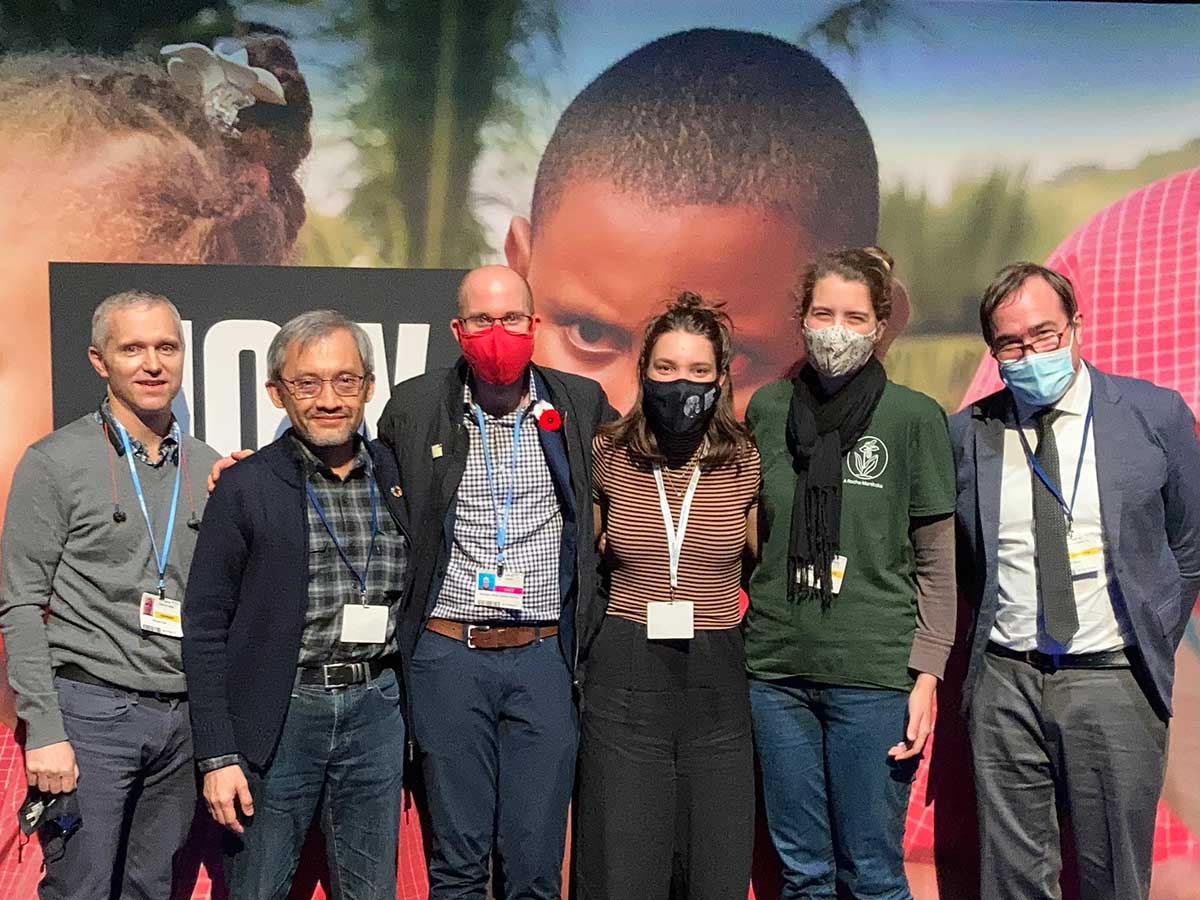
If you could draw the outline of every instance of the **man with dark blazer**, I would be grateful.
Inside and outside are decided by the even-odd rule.
[[[1163,783],[1175,653],[1200,586],[1200,448],[1194,419],[1179,393],[1097,370],[1081,360],[1082,321],[1069,280],[1044,267],[1022,262],[1002,270],[984,294],[980,312],[983,331],[1007,387],[967,407],[949,420],[957,467],[960,586],[976,608],[964,696],[974,763],[980,828],[982,895],[989,900],[1049,900],[1060,897],[1059,817],[1070,823],[1082,895],[1090,900],[1147,898],[1149,891],[1156,803]]]
[[[358,432],[374,387],[372,344],[365,332],[338,312],[326,310],[302,314],[284,325],[268,349],[268,392],[275,405],[286,410],[292,426],[281,438],[224,472],[206,507],[184,606],[183,665],[193,688],[191,713],[196,756],[210,813],[228,830],[224,875],[236,900],[266,900],[286,895],[310,824],[320,806],[334,894],[347,900],[383,900],[394,896],[405,738],[401,684],[393,663],[400,644],[397,622],[412,577],[411,540],[395,459],[387,449],[361,439]]]
[[[379,438],[396,452],[411,520],[419,524],[413,593],[402,622],[402,653],[408,661],[413,733],[420,752],[431,823],[429,866],[431,900],[486,897],[493,847],[500,899],[558,900],[560,893],[567,809],[573,780],[579,726],[573,692],[581,652],[604,614],[595,597],[597,578],[590,481],[592,432],[603,421],[615,417],[600,386],[588,379],[530,365],[537,322],[528,285],[512,269],[489,265],[468,274],[459,289],[458,314],[450,324],[464,355],[454,367],[429,372],[396,386],[379,424]]]

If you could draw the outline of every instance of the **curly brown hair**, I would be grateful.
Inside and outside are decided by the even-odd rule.
[[[312,106],[307,84],[286,41],[279,37],[254,35],[244,40],[250,64],[273,72],[284,89],[286,105],[257,104],[242,110],[236,123],[240,136],[223,134],[207,120],[197,100],[183,95],[161,65],[140,59],[53,53],[13,54],[0,58],[0,138],[29,152],[65,160],[64,180],[70,177],[70,164],[84,168],[106,141],[137,137],[136,156],[106,173],[105,195],[119,198],[122,236],[138,243],[171,246],[181,257],[201,262],[281,263],[287,260],[305,218],[305,197],[295,174],[311,148]]]
[[[713,347],[717,377],[725,376],[715,412],[705,435],[706,443],[700,462],[702,467],[711,469],[735,460],[752,443],[749,434],[733,412],[733,386],[729,371],[732,354],[732,321],[720,302],[709,303],[697,293],[685,291],[669,302],[666,309],[647,324],[638,361],[638,371],[641,378],[646,377],[654,348],[660,338],[672,332],[679,331],[706,337]],[[640,464],[663,464],[667,461],[646,419],[642,404],[640,380],[637,399],[629,411],[617,421],[602,427],[602,433],[609,435],[616,446],[624,448]]]

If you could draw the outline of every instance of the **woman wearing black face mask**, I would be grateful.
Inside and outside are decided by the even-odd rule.
[[[733,416],[729,370],[731,343],[729,317],[694,294],[684,293],[647,327],[639,360],[642,382],[638,404],[595,438],[593,479],[598,533],[604,535],[608,603],[606,619],[585,656],[586,683],[578,777],[574,873],[579,900],[667,899],[674,869],[679,869],[688,900],[721,900],[746,895],[751,865],[754,795],[750,714],[741,635],[739,593],[744,556],[754,551],[759,458],[747,432]]]

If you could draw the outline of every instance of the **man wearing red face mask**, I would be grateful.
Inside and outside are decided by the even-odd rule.
[[[530,364],[538,322],[529,287],[517,273],[500,265],[469,272],[460,285],[457,316],[449,323],[464,355],[454,367],[429,372],[397,386],[379,423],[378,436],[395,450],[411,520],[423,525],[416,552],[414,593],[401,628],[402,654],[408,664],[412,731],[420,752],[432,829],[429,866],[431,900],[486,897],[493,846],[497,849],[498,897],[559,900],[568,803],[574,774],[578,728],[572,684],[581,687],[576,661],[604,613],[595,597],[596,561],[590,480],[592,431],[615,415],[597,382]]]

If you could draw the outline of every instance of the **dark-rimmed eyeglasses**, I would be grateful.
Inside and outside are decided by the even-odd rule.
[[[466,317],[459,317],[459,321],[468,333],[480,333],[488,330],[498,323],[507,331],[516,334],[528,333],[534,316],[528,314],[509,312],[500,317],[494,317],[484,314],[478,314]]]
[[[992,355],[1000,362],[1012,362],[1023,358],[1030,353],[1036,354],[1050,352],[1061,349],[1063,337],[1073,326],[1069,324],[1058,332],[1048,332],[1038,336],[1029,342],[1011,341],[991,350]]]
[[[335,393],[342,397],[352,397],[357,395],[366,379],[366,376],[348,373],[343,373],[331,378],[324,379],[313,376],[305,376],[295,379],[280,379],[294,399],[311,399],[317,397],[321,392],[325,384],[331,384]]]

